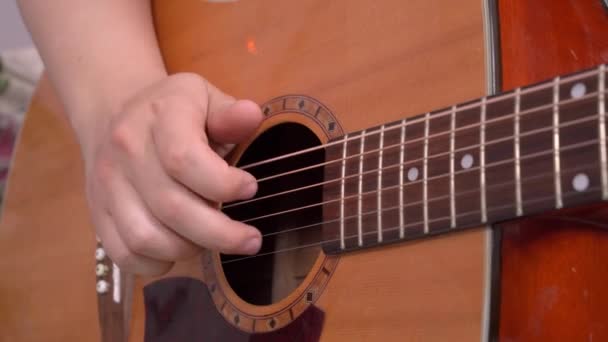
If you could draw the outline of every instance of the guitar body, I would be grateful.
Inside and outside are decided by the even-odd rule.
[[[605,319],[608,297],[601,289],[608,276],[608,267],[600,261],[608,257],[608,251],[603,247],[608,241],[608,235],[595,225],[575,220],[590,216],[607,216],[605,208],[588,208],[589,213],[579,213],[568,218],[573,220],[537,219],[513,221],[503,226],[501,242],[495,246],[500,249],[501,259],[495,263],[500,269],[500,285],[496,284],[496,291],[500,293],[494,305],[499,308],[498,334],[501,340],[514,341],[592,341],[608,339],[608,326]],[[551,78],[558,74],[571,72],[606,62],[608,58],[608,42],[603,37],[608,29],[608,12],[600,1],[581,1],[577,2],[561,1],[498,1],[501,25],[502,86],[505,90]],[[595,293],[592,300],[589,296],[590,291]]]
[[[219,256],[207,251],[203,256],[177,265],[169,274],[159,278],[133,278],[112,270],[109,259],[98,261],[110,267],[110,273],[95,277],[95,236],[87,214],[83,190],[82,164],[77,146],[49,83],[42,79],[23,128],[10,177],[0,225],[0,271],[0,341],[144,340],[149,341],[201,340],[206,341],[464,341],[495,339],[510,341],[567,340],[608,340],[608,295],[602,290],[608,279],[608,234],[585,218],[602,216],[601,205],[565,217],[533,217],[436,237],[338,255],[327,255],[318,248],[285,254],[264,265],[268,268],[230,273]],[[478,0],[350,1],[300,1],[296,3],[274,0],[207,2],[193,1],[155,1],[154,13],[159,41],[169,70],[198,72],[227,93],[259,102],[267,117],[257,136],[236,149],[232,161],[238,163],[269,152],[325,143],[342,135],[488,95],[491,89],[505,90],[608,62],[608,14],[600,1],[490,1],[488,7]],[[246,289],[264,277],[272,277],[266,296]],[[111,283],[110,292],[97,295],[95,285],[100,279]],[[290,242],[277,239],[275,249]],[[296,239],[307,240],[306,233]]]

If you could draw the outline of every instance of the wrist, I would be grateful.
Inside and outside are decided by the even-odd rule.
[[[69,122],[81,147],[82,152],[85,158],[94,151],[95,147],[112,120],[115,116],[121,113],[126,103],[143,90],[158,82],[167,76],[166,70],[156,70],[147,73],[141,77],[125,77],[119,82],[108,82],[87,88],[87,91],[72,97],[74,100],[65,104],[66,108],[66,115]]]

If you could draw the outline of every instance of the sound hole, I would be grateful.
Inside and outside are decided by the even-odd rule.
[[[264,237],[262,247],[258,255],[248,258],[235,255],[222,255],[223,270],[230,286],[243,300],[256,305],[267,305],[278,301],[296,289],[309,272],[317,257],[320,250],[321,233],[322,209],[321,203],[323,199],[322,186],[313,186],[307,189],[290,192],[295,189],[320,183],[323,179],[323,167],[319,166],[267,180],[262,179],[287,172],[320,164],[325,158],[323,148],[258,166],[248,169],[259,181],[259,188],[254,201],[246,201],[226,204],[224,212],[233,219],[247,222],[260,230]],[[276,126],[263,133],[246,151],[237,165],[242,166],[319,145],[320,141],[307,127],[297,124],[289,123]],[[312,206],[305,209],[297,209],[307,206]]]

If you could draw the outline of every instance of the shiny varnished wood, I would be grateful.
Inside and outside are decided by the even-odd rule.
[[[608,11],[601,0],[570,1],[566,0],[554,1],[547,0],[533,1],[518,1],[498,0],[500,20],[500,36],[503,83],[502,88],[506,90],[551,78],[558,74],[570,73],[608,62],[608,41],[605,36],[608,31]]]
[[[602,194],[608,187],[608,183],[602,183],[597,111],[603,100],[598,95],[600,87],[605,90],[605,64],[576,74],[560,75],[559,81],[552,80],[426,114],[374,127],[335,139],[327,149],[324,211],[330,223],[324,225],[326,243],[322,247],[326,253],[337,254],[399,241],[423,238],[515,218],[523,214],[533,215],[556,209],[592,204],[602,200]],[[589,187],[578,191],[572,188],[572,179],[578,174],[588,176]],[[587,91],[578,98],[572,96],[571,91],[577,84]],[[425,169],[427,174],[410,178],[410,171]],[[470,165],[462,165],[465,157],[470,157]],[[522,198],[516,200],[514,194],[519,189]],[[513,132],[515,118],[518,126],[517,135]],[[479,163],[483,153],[485,162],[483,169]],[[554,145],[554,135],[562,138]],[[516,157],[513,152],[515,145],[519,151]],[[484,175],[485,184],[481,183],[480,173]],[[516,166],[521,173],[514,177]],[[428,150],[428,158],[424,158],[424,150]],[[559,168],[554,164],[557,157],[559,161]],[[455,165],[450,170],[450,158]],[[485,141],[480,143],[481,132]]]
[[[175,277],[162,280],[149,285],[144,289],[146,304],[146,324],[145,341],[149,342],[162,341],[216,341],[235,342],[239,341],[302,342],[311,342],[318,341],[323,327],[324,313],[318,308],[311,306],[291,324],[283,328],[267,333],[248,333],[236,328],[215,309],[212,297],[204,284],[196,279],[183,277],[179,278]]]
[[[154,9],[159,38],[167,66],[172,72],[183,71],[197,72],[237,97],[247,97],[261,103],[283,94],[308,94],[325,104],[339,117],[346,133],[438,108],[483,95],[484,76],[482,11],[480,3],[474,1],[461,3],[455,11],[452,3],[441,1],[385,1],[380,3],[369,0],[328,2],[318,1],[302,1],[297,6],[283,1],[244,1],[216,4],[197,1],[184,1],[177,3],[157,1]]]
[[[363,1],[304,1],[295,6],[291,3],[276,1],[212,4],[196,1],[175,2],[155,2],[157,29],[167,65],[173,71],[196,71],[233,95],[250,97],[260,103],[284,94],[303,94],[313,97],[331,109],[346,132],[351,132],[484,95],[482,4],[476,1],[461,2],[455,12],[450,1],[379,2]],[[479,340],[482,333],[485,277],[486,237],[482,230],[461,235],[343,256],[329,283],[316,303],[326,315],[321,340],[363,340],[370,339],[403,340],[404,336],[424,340],[444,340],[446,336],[461,340]],[[425,20],[420,13],[430,14]],[[218,24],[226,29],[217,31]]]
[[[61,107],[47,81],[43,80],[39,85],[22,130],[10,174],[0,225],[0,271],[0,341],[94,341],[100,334],[95,289],[95,237],[88,218],[83,190],[83,172],[77,146],[63,116]]]
[[[602,285],[608,281],[608,269],[603,261],[608,258],[608,233],[597,224],[581,223],[554,219],[533,219],[505,225],[501,248],[499,335],[501,339],[512,341],[599,341],[608,339],[605,319],[607,315],[608,299]],[[550,78],[556,75],[594,66],[608,61],[608,41],[605,36],[608,31],[608,13],[600,1],[504,1],[499,1],[501,29],[503,88],[509,89]],[[592,222],[597,222],[598,217],[606,218],[606,211],[595,211]]]
[[[249,1],[217,3],[193,1],[156,1],[154,8],[159,39],[169,70],[198,72],[234,96],[252,98],[261,103],[285,94],[302,94],[314,97],[334,112],[348,133],[481,96],[484,82],[481,5],[479,1],[454,2],[445,0],[421,1],[298,1]],[[43,80],[30,109],[11,172],[0,230],[0,271],[0,340],[52,341],[109,339],[121,335],[112,329],[121,323],[101,327],[113,330],[101,335],[94,286],[94,236],[86,214],[82,185],[82,168],[76,145],[47,82]],[[425,241],[417,241],[344,255],[312,307],[323,313],[321,339],[329,341],[356,340],[482,340],[486,271],[486,235],[481,229]],[[543,217],[505,224],[501,248],[498,333],[505,340],[607,340],[608,334],[604,323],[608,299],[602,286],[608,278],[606,236],[597,219],[607,217],[601,209],[568,217]],[[500,1],[503,89],[509,89],[608,61],[606,12],[599,0],[571,1],[505,1]],[[174,288],[162,289],[156,299],[143,297],[172,277],[186,277],[209,283],[198,258],[178,265],[165,277],[136,279],[129,331],[131,341],[142,341],[146,333],[145,306],[172,299]],[[226,321],[217,339],[232,335],[245,336]],[[205,316],[221,320],[215,309],[207,298]],[[262,313],[285,305],[281,300],[271,306],[252,307]],[[107,296],[100,301],[102,317],[110,311]],[[319,136],[319,127],[309,126]]]
[[[521,222],[505,225],[502,246],[500,336],[502,340],[529,341],[602,341],[608,339],[608,327],[606,323],[608,296],[604,286],[608,278],[608,266],[604,261],[608,256],[605,246],[608,242],[608,230],[597,225],[566,221],[555,218],[532,219]]]
[[[337,115],[345,131],[350,132],[484,95],[482,8],[479,1],[460,1],[457,6],[448,0],[422,1],[301,1],[296,4],[283,1],[244,1],[229,3],[212,3],[192,0],[176,2],[156,1],[154,7],[157,31],[167,65],[171,71],[193,71],[201,74],[230,94],[255,99],[259,104],[284,94],[305,94],[318,99]],[[0,246],[5,256],[0,263],[4,276],[0,278],[2,339],[43,341],[94,340],[101,336],[98,324],[93,257],[95,238],[87,216],[82,185],[82,168],[75,142],[60,114],[61,110],[44,84],[30,109],[10,177],[6,204],[0,230]],[[459,235],[358,253],[343,257],[331,280],[315,304],[326,314],[321,339],[329,341],[356,340],[479,340],[482,333],[485,279],[486,235],[482,229]],[[130,332],[132,341],[141,341],[144,336],[144,308],[143,287],[156,279],[139,279],[135,285]],[[190,264],[179,264],[171,274],[204,279],[196,260]]]

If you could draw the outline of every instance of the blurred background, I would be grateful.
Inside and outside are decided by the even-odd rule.
[[[21,20],[15,0],[0,1],[0,29],[0,50],[8,49],[18,47],[26,47],[33,46],[29,35]]]
[[[29,34],[22,21],[16,4],[14,0],[2,0],[0,4],[0,202],[1,202],[12,155],[22,122],[37,81],[42,71],[42,64],[32,42]]]

